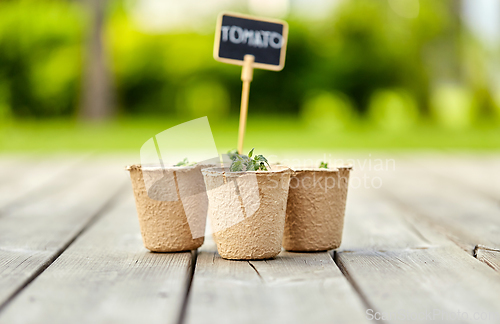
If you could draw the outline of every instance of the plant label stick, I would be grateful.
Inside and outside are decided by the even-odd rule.
[[[253,69],[256,68],[277,71],[283,70],[284,65],[288,31],[288,26],[285,21],[263,18],[253,17],[239,14],[229,13],[223,13],[219,15],[216,31],[214,49],[214,58],[219,61],[242,66],[242,73],[241,78],[243,82],[240,115],[240,119],[238,141],[238,153],[242,154],[248,108],[250,84],[253,77]]]

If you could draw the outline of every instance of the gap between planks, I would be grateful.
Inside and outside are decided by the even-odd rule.
[[[46,270],[51,264],[57,260],[68,247],[82,234],[89,228],[104,214],[115,205],[120,197],[123,193],[125,189],[125,185],[124,185],[115,192],[115,193],[87,222],[77,233],[52,256],[44,263],[31,275],[14,291],[12,293],[4,302],[0,304],[0,313],[15,299],[17,295]]]
[[[366,308],[367,309],[374,309],[374,306],[370,304],[367,297],[365,295],[362,290],[349,274],[347,270],[343,265],[338,259],[338,253],[335,249],[331,255],[334,262],[346,279],[350,284],[356,292]]]
[[[145,249],[140,235],[133,197],[129,194],[114,205],[68,247],[61,256],[25,289],[18,296],[0,315],[0,323],[67,323],[71,322],[88,323],[136,323],[140,322],[177,324],[183,321],[181,309],[189,294],[189,284],[196,256],[195,252],[161,253],[154,253]]]
[[[189,274],[186,281],[186,288],[182,303],[181,309],[179,313],[179,318],[177,322],[179,324],[183,324],[185,321],[186,314],[192,283],[196,267],[197,260],[198,254],[198,249],[196,250],[191,251],[192,256],[190,265],[188,270]]]
[[[297,253],[282,251],[275,259],[252,261],[238,261],[221,259],[211,238],[207,237],[205,245],[200,248],[188,300],[184,323],[253,323],[257,322],[266,323],[321,323],[339,321],[345,323],[362,323],[367,322],[363,315],[365,304],[334,262],[331,254],[327,252],[309,253]]]
[[[52,260],[53,258],[87,223],[125,184],[125,179],[120,178],[125,175],[107,161],[104,165],[102,160],[96,160],[81,168],[76,170],[68,176],[58,180],[56,185],[58,189],[43,199],[26,197],[24,204],[10,210],[8,214],[0,218],[0,305],[13,293],[15,292]]]
[[[478,244],[500,249],[500,242],[497,237],[500,232],[500,221],[497,216],[500,212],[497,197],[485,194],[484,190],[479,190],[477,186],[487,174],[494,173],[494,169],[489,170],[480,167],[477,161],[468,168],[468,164],[463,162],[451,170],[446,169],[441,161],[433,163],[424,159],[402,157],[398,169],[389,173],[378,173],[385,181],[384,186],[381,188],[387,196],[410,214],[418,216],[419,224],[424,223],[449,239],[470,255],[474,255],[474,249]],[[449,158],[444,165],[453,165],[453,159]],[[493,165],[491,161],[487,161],[485,166],[489,168]],[[496,187],[496,183],[489,183],[490,189]],[[497,261],[489,260],[488,266]],[[500,264],[496,264],[493,268],[498,269]]]
[[[500,272],[500,249],[490,248],[480,244],[473,245],[474,240],[465,240],[458,234],[439,223],[434,222],[431,216],[426,215],[426,214],[411,207],[411,204],[405,202],[391,192],[384,189],[384,191],[393,201],[400,208],[406,212],[412,220],[412,221],[406,218],[407,222],[418,232],[415,225],[411,224],[417,219],[417,216],[421,216],[419,219],[419,225],[422,229],[425,225],[430,231],[434,231],[440,234],[469,255],[484,263],[496,271]]]
[[[485,167],[490,167],[499,161],[497,156],[492,162],[491,157],[482,166],[476,158],[467,162],[474,163],[467,168],[467,164],[462,164],[458,167],[450,168],[446,168],[439,164],[435,167],[426,160],[416,159],[410,159],[410,163],[424,167],[428,171],[448,182],[453,183],[470,192],[473,192],[496,203],[500,203],[500,196],[491,193],[498,193],[499,186],[498,181],[500,179],[494,169],[489,172],[485,172]],[[486,264],[500,273],[500,249],[488,247],[478,243],[471,252],[475,258]],[[460,239],[454,236],[449,236],[458,246],[464,247]],[[471,169],[477,173],[468,174]]]
[[[347,205],[348,211],[345,225],[344,242],[339,250],[335,252],[334,258],[339,267],[368,305],[374,306],[372,314],[378,311],[385,314],[414,313],[423,313],[437,309],[448,315],[459,310],[468,312],[471,316],[474,312],[482,311],[494,313],[500,300],[500,281],[496,272],[459,248],[455,244],[415,217],[414,212],[395,204],[392,198],[378,190],[354,190]]]

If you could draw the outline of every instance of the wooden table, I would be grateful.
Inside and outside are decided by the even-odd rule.
[[[432,154],[393,155],[396,170],[379,171],[375,168],[356,166],[351,181],[353,187],[367,179],[369,185],[350,188],[343,244],[339,250],[319,253],[281,253],[276,259],[263,261],[229,261],[220,259],[210,238],[199,251],[165,254],[147,252],[142,245],[130,182],[122,167],[128,162],[122,157],[52,155],[48,157],[21,155],[0,157],[0,323],[12,324],[19,323],[367,323],[373,317],[384,316],[389,323],[445,322],[500,323],[500,155]]]

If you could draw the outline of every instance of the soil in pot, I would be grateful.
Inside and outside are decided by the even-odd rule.
[[[283,247],[289,251],[321,251],[339,248],[341,243],[345,212],[349,175],[352,169],[350,165],[329,169],[298,169],[293,171],[291,178],[287,204],[285,228],[283,242]]]

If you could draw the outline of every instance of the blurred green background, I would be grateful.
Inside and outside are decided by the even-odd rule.
[[[251,87],[246,146],[273,149],[412,149],[416,148],[449,149],[500,149],[500,5],[494,0],[301,0],[249,1],[209,0],[202,1],[148,0],[125,1],[0,0],[0,151],[25,151],[138,150],[145,141],[162,130],[197,117],[208,116],[217,145],[223,150],[236,147],[241,86],[241,67],[216,62],[212,56],[216,16],[222,10],[286,19],[290,26],[285,69],[280,72],[256,70]]]

